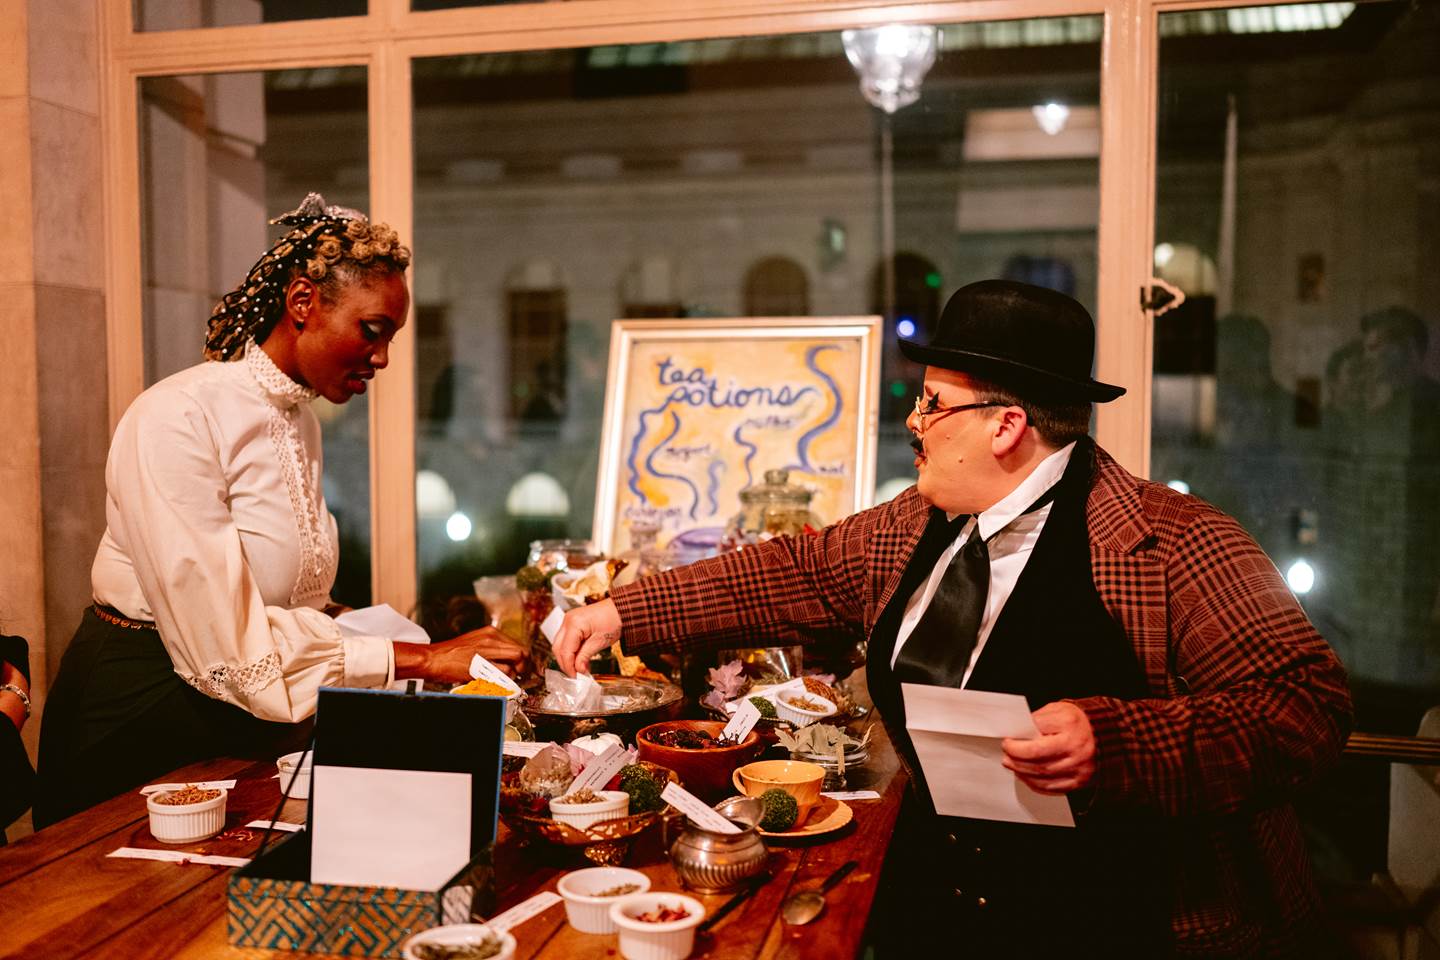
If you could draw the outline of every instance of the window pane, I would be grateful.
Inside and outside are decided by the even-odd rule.
[[[1239,518],[1289,578],[1311,617],[1346,663],[1356,692],[1361,728],[1411,734],[1440,687],[1440,372],[1440,332],[1434,327],[1440,248],[1440,61],[1432,56],[1440,36],[1440,7],[1393,2],[1251,8],[1162,14],[1155,265],[1158,273],[1186,291],[1186,303],[1156,320],[1152,476],[1180,483]]]
[[[885,315],[877,483],[886,498],[914,481],[913,456],[903,424],[922,374],[898,354],[897,332],[926,338],[945,297],[967,281],[1006,275],[1062,288],[1093,306],[1098,202],[1098,82],[1100,17],[941,27],[939,54],[921,83],[919,100],[888,115],[865,101],[839,32],[455,57],[415,61],[416,301],[422,318],[418,346],[418,536],[422,599],[466,593],[480,574],[511,574],[525,562],[527,542],[540,537],[590,536],[611,321],[620,317],[684,317]],[[739,509],[739,502],[720,505],[720,523]]]
[[[365,210],[369,205],[366,84],[364,68],[329,69],[144,78],[140,85],[142,208],[142,253],[146,379],[148,385],[200,361],[207,319],[218,300],[242,281],[252,265],[284,229],[266,225],[270,218],[295,208],[308,191],[321,191],[329,202]],[[322,422],[325,460],[324,494],[340,528],[341,561],[334,597],[353,605],[367,604],[370,596],[370,542],[367,396],[362,395],[340,407],[318,399],[312,406]]]
[[[134,30],[141,31],[175,30],[366,15],[368,0],[204,0],[133,0]]]

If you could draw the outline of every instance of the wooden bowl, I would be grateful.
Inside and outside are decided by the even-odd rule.
[[[739,745],[704,749],[689,749],[666,746],[651,739],[651,735],[667,730],[685,729],[703,732],[717,738],[726,724],[713,720],[672,720],[650,725],[639,730],[635,738],[641,760],[653,762],[676,772],[687,789],[702,799],[712,802],[732,793],[731,778],[734,770],[756,758],[764,748],[764,742],[753,729]]]

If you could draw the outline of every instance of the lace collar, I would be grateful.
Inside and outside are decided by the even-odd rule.
[[[298,383],[281,371],[258,344],[251,339],[247,344],[244,360],[252,377],[268,400],[283,408],[293,407],[313,400],[318,396],[317,392]]]

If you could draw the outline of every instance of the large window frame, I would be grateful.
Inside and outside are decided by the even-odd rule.
[[[830,31],[893,22],[956,23],[1087,15],[1103,15],[1100,75],[1101,130],[1097,313],[1097,376],[1130,388],[1124,399],[1097,408],[1096,438],[1128,468],[1144,475],[1149,467],[1152,322],[1140,295],[1151,273],[1154,213],[1158,22],[1161,12],[1253,5],[1258,0],[872,0],[583,0],[412,13],[409,0],[370,0],[366,16],[177,31],[135,32],[128,2],[101,2],[106,309],[110,429],[144,387],[138,104],[138,84],[143,77],[357,65],[367,68],[371,215],[394,225],[403,238],[413,236],[413,144],[411,66],[415,58],[631,43]],[[414,323],[393,341],[390,369],[375,382],[369,412],[371,455],[372,586],[374,601],[412,610],[418,597],[415,495],[416,380]]]

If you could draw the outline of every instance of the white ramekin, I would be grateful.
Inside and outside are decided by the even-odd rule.
[[[552,818],[558,821],[580,829],[585,829],[597,822],[622,818],[628,814],[630,795],[622,791],[603,791],[593,791],[605,799],[598,802],[582,804],[570,804],[560,803],[558,799],[551,799],[549,806]]]
[[[483,942],[487,936],[499,937],[502,949],[491,960],[511,960],[516,950],[516,941],[513,935],[506,931],[494,930],[485,924],[451,924],[420,931],[406,940],[402,946],[402,957],[406,960],[420,960],[412,947],[417,944],[430,944],[450,946],[461,946]]]
[[[305,755],[305,766],[296,768],[304,752],[300,751],[282,756],[276,761],[279,772],[279,784],[282,795],[289,789],[289,799],[308,799],[311,781],[313,754]],[[293,788],[290,784],[294,779]]]
[[[634,884],[639,886],[632,894],[644,893],[650,889],[651,881],[645,874],[632,869],[615,867],[595,867],[565,873],[558,881],[557,888],[564,901],[568,921],[573,928],[582,933],[607,934],[616,932],[617,926],[610,916],[610,906],[622,898],[617,896],[599,897],[596,893],[623,885]]]
[[[682,960],[690,954],[694,946],[695,928],[704,920],[705,908],[698,900],[682,894],[647,892],[629,895],[610,905],[610,917],[618,928],[620,953],[627,960]],[[683,919],[658,923],[640,921],[633,918],[662,905],[674,909],[682,908],[690,914]]]
[[[833,715],[838,711],[835,704],[813,693],[797,691],[785,691],[775,697],[776,707],[779,717],[798,726],[804,726]],[[791,705],[786,699],[793,695],[826,705],[827,709],[821,712],[805,710]]]
[[[189,843],[209,838],[219,833],[225,826],[227,790],[219,788],[219,796],[202,802],[182,805],[169,805],[157,803],[157,798],[171,792],[167,791],[146,795],[150,829],[155,839],[168,843]]]

